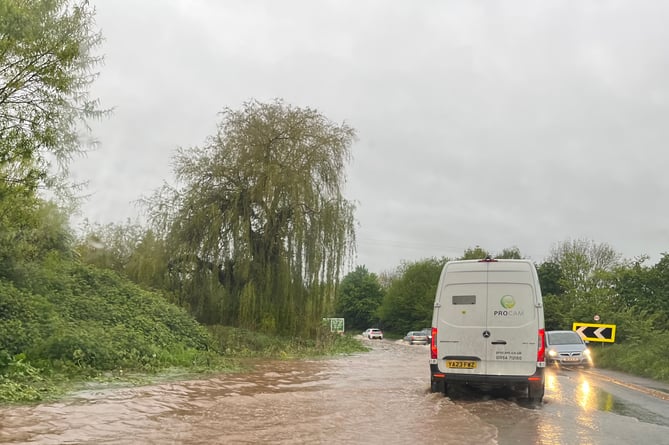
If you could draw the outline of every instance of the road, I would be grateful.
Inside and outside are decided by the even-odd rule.
[[[607,371],[548,369],[545,402],[538,407],[528,404],[521,393],[484,393],[462,389],[449,397],[429,392],[428,348],[390,340],[362,340],[372,349],[367,353],[324,360],[260,362],[253,372],[129,388],[92,388],[75,393],[59,402],[29,406],[0,408],[0,443],[15,444],[396,444],[607,444],[669,444],[669,396],[666,385]]]

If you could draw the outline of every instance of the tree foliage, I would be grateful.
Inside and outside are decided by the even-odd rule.
[[[431,325],[433,306],[440,274],[447,259],[430,258],[412,263],[405,263],[401,268],[400,274],[393,281],[387,291],[382,305],[379,311],[384,328],[397,332],[402,332],[419,329]]]
[[[338,290],[338,296],[336,306],[336,312],[337,316],[345,318],[346,322],[347,330],[356,329],[364,329],[378,324],[378,318],[376,313],[383,300],[384,293],[375,274],[371,273],[363,266],[358,266],[355,270],[344,277]]]
[[[179,292],[190,296],[189,304],[200,320],[211,323],[217,322],[273,332],[295,333],[320,325],[320,317],[332,307],[336,285],[346,259],[350,257],[354,248],[354,206],[342,196],[345,180],[344,169],[350,158],[350,147],[356,134],[348,125],[333,123],[314,109],[290,106],[279,100],[268,103],[249,101],[240,110],[224,109],[216,134],[208,139],[205,146],[179,150],[174,161],[178,187],[163,187],[152,199],[149,206],[151,219],[168,241],[170,269],[180,287]]]
[[[569,292],[586,294],[596,288],[606,286],[604,274],[614,269],[621,261],[621,255],[605,243],[598,244],[590,240],[580,239],[582,240],[569,240],[558,243],[552,250],[548,260],[558,265],[561,272],[561,278],[560,285]]]
[[[102,60],[91,53],[101,40],[100,34],[94,30],[93,10],[86,1],[79,3],[63,0],[36,1],[0,0],[0,270],[0,276],[19,280],[21,262],[43,257],[52,248],[66,254],[70,249],[72,236],[67,227],[68,214],[39,197],[39,186],[50,186],[52,191],[66,192],[62,181],[67,171],[67,164],[73,155],[81,151],[79,136],[86,127],[86,119],[102,115],[96,102],[88,98],[88,88],[96,76],[91,70]]]
[[[469,248],[464,251],[463,256],[459,258],[460,260],[484,259],[491,254],[486,250],[477,245],[477,246],[473,248]]]
[[[69,215],[53,203],[32,196],[10,195],[6,200],[0,201],[0,225],[3,229],[0,233],[0,277],[17,282],[27,279],[24,272],[25,264],[41,260],[49,255],[56,255],[64,259],[71,259],[73,255],[72,247],[73,235],[69,226]]]
[[[502,250],[503,251],[496,255],[495,254],[495,258],[502,259],[521,259],[523,258],[519,249],[520,248],[513,246],[515,247],[506,248]]]
[[[613,277],[615,290],[625,307],[630,308],[636,307],[654,314],[660,314],[659,322],[664,324],[669,317],[669,254],[664,253],[659,261],[652,267],[645,266],[641,263],[645,258],[633,262],[628,266],[621,266],[616,269]]]
[[[588,240],[566,240],[555,246],[546,262],[538,267],[543,292],[546,294],[545,303],[546,324],[548,329],[570,329],[574,322],[585,322],[592,321],[594,315],[599,315],[603,322],[608,323],[624,322],[629,318],[625,311],[630,308],[625,305],[616,288],[616,277],[620,268],[627,268],[619,253],[606,244],[598,244]],[[617,331],[622,339],[625,335],[625,329]]]
[[[564,287],[560,284],[562,276],[561,268],[559,264],[549,261],[545,261],[537,266],[537,271],[543,296],[544,295],[562,295],[564,292]]]
[[[85,220],[75,248],[81,261],[101,268],[113,270],[145,288],[168,290],[168,262],[165,242],[151,230],[129,220],[124,224],[116,224],[112,223],[106,225],[92,224]]]
[[[57,166],[66,171],[67,163],[74,154],[80,151],[80,134],[88,119],[102,114],[96,101],[89,98],[88,88],[97,75],[92,70],[102,59],[91,52],[101,43],[101,36],[94,28],[94,11],[88,1],[74,2],[66,0],[0,0],[0,182],[4,183],[4,193],[9,186],[33,188],[47,181],[55,171],[51,161],[57,161]]]

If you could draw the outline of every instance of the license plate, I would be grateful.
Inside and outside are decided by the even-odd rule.
[[[563,360],[561,361],[575,362],[580,360],[579,358],[575,357],[566,357],[561,359]]]
[[[446,363],[447,368],[464,369],[473,369],[477,367],[477,362],[475,361],[469,361],[451,360],[447,360]]]

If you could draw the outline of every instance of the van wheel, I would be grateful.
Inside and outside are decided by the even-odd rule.
[[[431,392],[434,393],[444,393],[445,395],[445,382],[442,380],[432,380],[431,383]]]
[[[540,384],[534,384],[530,383],[528,386],[528,398],[531,403],[536,404],[541,403],[544,395],[544,386],[543,382]]]

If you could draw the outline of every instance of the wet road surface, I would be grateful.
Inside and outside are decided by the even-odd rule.
[[[600,370],[587,371],[551,368],[547,373],[546,397],[540,407],[529,405],[522,394],[504,393],[483,393],[462,388],[449,397],[429,392],[428,346],[408,346],[403,342],[363,340],[372,350],[366,353],[326,360],[267,362],[258,364],[254,372],[249,373],[131,388],[81,391],[59,402],[33,406],[0,408],[0,443],[23,444],[328,444],[605,444],[669,444],[669,395],[664,384],[650,389],[647,381]]]

